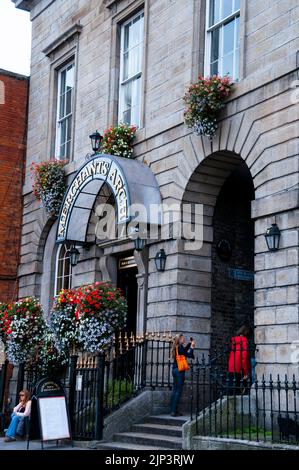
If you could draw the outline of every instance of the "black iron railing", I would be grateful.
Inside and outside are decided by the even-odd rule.
[[[135,396],[146,387],[153,389],[160,388],[171,388],[171,343],[167,341],[154,339],[148,339],[129,345],[117,355],[115,348],[107,351],[105,355],[94,356],[86,354],[71,357],[71,363],[69,381],[69,390],[70,412],[73,422],[73,434],[76,439],[101,439],[105,417]]]
[[[195,419],[197,435],[274,443],[299,444],[299,414],[298,410],[299,390],[299,383],[294,375],[290,378],[270,375],[267,379],[264,375],[258,378],[250,366],[253,353],[252,348],[234,348],[230,347],[227,351],[224,347],[223,354],[198,361],[191,366],[191,419]]]

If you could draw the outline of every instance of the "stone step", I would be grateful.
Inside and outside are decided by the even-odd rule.
[[[187,416],[181,416],[173,417],[170,415],[153,415],[146,418],[146,423],[158,424],[170,426],[181,426],[190,419],[190,417],[186,415]]]
[[[135,444],[149,446],[153,446],[158,448],[165,447],[172,449],[182,449],[182,438],[174,436],[169,436],[154,434],[134,432],[125,432],[121,433],[114,434],[114,442],[123,442],[134,445]]]
[[[142,433],[157,434],[165,436],[171,436],[182,437],[182,426],[168,425],[163,424],[149,423],[146,422],[144,423],[137,424],[132,426],[132,431]]]
[[[129,443],[123,442],[106,442],[108,443],[103,443],[99,444],[98,443],[96,447],[93,447],[93,449],[100,450],[137,450],[135,451],[142,450],[151,450],[155,451],[160,450],[173,450],[172,448],[168,447],[169,448],[164,447],[156,446],[145,445],[137,444],[133,442]]]

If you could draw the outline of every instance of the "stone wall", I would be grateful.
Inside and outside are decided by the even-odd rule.
[[[291,362],[291,343],[299,338],[298,309],[298,105],[293,92],[297,78],[298,22],[298,8],[294,0],[263,2],[256,0],[241,3],[241,56],[242,70],[241,79],[222,114],[218,131],[213,141],[193,135],[183,123],[183,103],[181,98],[187,85],[203,70],[203,48],[204,0],[145,0],[146,39],[144,79],[144,124],[138,133],[135,149],[136,158],[146,161],[156,176],[164,203],[196,202],[203,205],[204,243],[200,250],[185,250],[184,240],[168,240],[150,244],[148,250],[148,266],[143,271],[148,283],[147,306],[147,329],[181,331],[194,336],[203,352],[210,349],[213,222],[214,206],[222,186],[232,170],[244,160],[252,176],[255,193],[251,214],[255,227],[255,338],[258,348],[259,372],[298,372],[298,365]],[[31,162],[49,158],[53,149],[53,128],[55,67],[73,53],[77,58],[77,73],[73,160],[66,168],[70,177],[83,161],[89,149],[88,134],[96,128],[102,130],[116,119],[118,63],[118,23],[142,4],[137,0],[123,0],[111,2],[68,0],[58,1],[42,0],[35,3],[31,13],[33,24],[32,62],[26,182],[24,188],[24,210],[20,278],[20,295],[35,293],[40,296],[44,257],[52,257],[52,250],[43,252],[51,223],[32,196],[29,172]],[[85,268],[92,275],[92,262],[99,277],[97,255],[105,278],[110,275],[108,257],[134,248],[130,241],[101,248],[100,254],[82,253],[84,261],[77,268],[78,279],[85,279]],[[268,251],[263,234],[275,219],[282,232],[280,251],[273,253]],[[156,272],[154,256],[161,247],[167,252],[166,272]],[[69,31],[76,25],[78,32],[71,37]],[[60,45],[53,49],[56,38],[60,38]],[[69,37],[62,43],[61,36],[68,33]],[[42,52],[52,48],[52,53]]]

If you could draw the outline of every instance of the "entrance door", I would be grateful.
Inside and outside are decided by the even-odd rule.
[[[129,336],[133,333],[136,337],[137,311],[137,288],[138,290],[136,275],[138,272],[137,268],[135,264],[134,257],[127,257],[125,258],[119,259],[118,272],[118,278],[117,282],[118,286],[122,291],[127,299],[128,307],[128,312],[126,326],[124,330]]]

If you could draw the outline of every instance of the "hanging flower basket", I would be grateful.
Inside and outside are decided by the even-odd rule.
[[[217,120],[218,120],[219,112],[225,105],[225,100],[230,94],[233,88],[233,84],[228,76],[222,78],[218,76],[206,77],[199,76],[198,82],[190,86],[184,97],[185,104],[188,105],[184,115],[187,126],[193,130],[196,134],[208,136],[211,140],[215,134],[218,127]]]
[[[22,362],[27,362],[32,360],[38,347],[42,341],[45,328],[45,324],[43,318],[41,306],[36,298],[29,297],[14,303],[9,306],[9,319],[6,328],[6,333],[7,337],[6,342],[6,351],[9,361],[14,364],[18,364]]]
[[[107,154],[119,156],[127,158],[132,158],[133,154],[133,144],[136,137],[136,127],[125,124],[120,124],[117,126],[111,127],[104,132],[104,136],[102,142],[102,153]]]
[[[109,283],[97,283],[75,289],[66,290],[62,290],[55,300],[49,321],[49,325],[54,335],[56,347],[62,351],[70,351],[73,347],[80,348],[84,351],[92,353],[97,353],[106,349],[111,343],[116,332],[124,327],[126,318],[127,308],[126,300],[118,289],[114,287]]]
[[[68,359],[66,355],[59,352],[55,346],[53,335],[47,327],[44,318],[42,309],[38,300],[32,297],[28,297],[19,301],[8,304],[0,303],[0,326],[1,336],[5,345],[5,351],[8,359],[12,364],[17,365],[24,362],[27,366],[34,366],[36,372],[46,375],[54,371],[58,371],[66,365]]]
[[[11,305],[6,303],[0,303],[0,338],[4,344],[6,344],[8,337],[8,336],[11,331],[11,322],[13,315],[13,310]]]
[[[56,160],[55,159],[39,163],[32,164],[31,169],[33,180],[33,192],[36,198],[41,201],[48,214],[52,216],[58,216],[62,202],[66,189],[66,179],[64,170],[64,166],[68,161]]]

